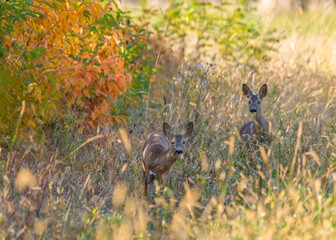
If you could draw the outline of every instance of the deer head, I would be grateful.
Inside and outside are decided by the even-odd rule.
[[[163,122],[163,132],[164,134],[168,139],[170,146],[170,150],[171,148],[172,152],[179,155],[184,153],[186,148],[186,142],[188,137],[192,134],[193,130],[193,124],[194,123],[190,122],[185,126],[185,130],[183,134],[179,133],[174,134],[169,124],[165,122],[164,124]]]
[[[261,87],[258,93],[259,94],[254,94],[249,87],[245,84],[243,84],[242,88],[244,96],[248,98],[249,100],[249,109],[251,113],[260,113],[261,111],[261,106],[263,98],[267,95],[267,85],[265,84]]]

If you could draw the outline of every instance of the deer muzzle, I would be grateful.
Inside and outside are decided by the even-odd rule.
[[[181,149],[176,149],[175,152],[177,154],[182,154],[183,152],[183,150]]]

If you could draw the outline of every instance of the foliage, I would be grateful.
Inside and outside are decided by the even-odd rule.
[[[122,12],[114,1],[79,1],[75,0],[63,1],[50,0],[41,2],[35,1],[28,5],[18,2],[16,8],[21,9],[13,13],[19,16],[28,8],[20,21],[7,21],[3,31],[11,31],[11,34],[5,34],[2,44],[5,53],[1,59],[1,93],[0,104],[3,108],[1,112],[1,131],[6,136],[13,131],[14,127],[7,124],[18,118],[21,102],[25,101],[25,113],[21,122],[22,127],[35,127],[49,122],[59,113],[74,110],[85,124],[94,127],[98,124],[105,125],[124,121],[117,108],[117,98],[131,88],[132,80],[135,84],[131,91],[140,97],[142,92],[148,85],[149,70],[146,75],[141,74],[144,64],[151,64],[148,60],[143,58],[141,52],[146,50],[148,33],[141,26],[131,23],[126,13]],[[16,2],[1,3],[10,6]],[[33,15],[34,11],[30,9],[35,9],[39,14]]]
[[[1,22],[0,31],[1,40],[2,42],[4,40],[4,36],[13,34],[14,29],[14,25],[22,23],[26,21],[31,17],[34,18],[38,17],[41,14],[34,9],[36,9],[34,5],[33,5],[31,1],[17,0],[13,0],[11,1],[1,1],[0,4],[1,13],[2,13],[0,17]],[[4,51],[4,47],[0,50]],[[5,53],[3,52],[2,51],[1,56]]]
[[[1,13],[0,40],[0,60],[1,64],[0,77],[0,133],[5,134],[0,137],[6,136],[5,129],[15,129],[16,121],[10,117],[11,113],[18,115],[19,107],[21,106],[21,102],[17,100],[17,96],[22,96],[22,90],[20,87],[20,81],[15,80],[20,73],[21,67],[14,64],[17,60],[17,56],[13,52],[24,52],[17,48],[16,39],[13,37],[14,33],[14,27],[17,26],[31,18],[38,18],[39,14],[35,10],[35,6],[29,1],[1,1],[0,4]],[[14,61],[7,60],[8,55],[12,57]],[[12,38],[12,42],[8,42],[8,38]],[[11,93],[16,92],[15,95]]]
[[[228,1],[218,4],[193,0],[187,0],[183,1],[177,0],[171,0],[170,5],[163,15],[153,10],[145,10],[145,15],[151,18],[150,22],[155,34],[159,35],[159,39],[168,39],[169,46],[163,46],[169,49],[177,49],[180,53],[182,58],[186,56],[192,59],[202,59],[208,61],[222,60],[233,61],[249,64],[255,63],[254,59],[261,61],[269,59],[269,54],[274,50],[273,46],[279,39],[273,35],[274,31],[265,31],[258,20],[249,18],[253,9],[248,6],[245,1]]]

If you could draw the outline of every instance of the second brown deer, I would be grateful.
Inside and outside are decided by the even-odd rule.
[[[249,103],[249,110],[253,116],[253,120],[248,122],[244,124],[240,130],[240,134],[241,138],[245,140],[245,145],[250,153],[251,152],[256,149],[258,149],[260,144],[269,144],[272,138],[270,126],[268,121],[264,119],[262,111],[262,102],[264,98],[267,94],[267,85],[265,84],[260,88],[258,94],[253,93],[251,89],[245,84],[243,84],[242,88],[244,96],[249,99],[248,105]]]
[[[151,133],[146,139],[144,144],[142,156],[143,162],[143,166],[145,181],[145,195],[147,195],[148,190],[148,186],[152,187],[155,180],[161,181],[163,175],[169,171],[169,170],[176,161],[180,155],[184,153],[186,149],[186,144],[188,137],[192,134],[193,130],[193,123],[189,122],[185,127],[185,134],[178,133],[174,133],[168,123],[164,122],[163,125],[163,133],[157,132]]]
[[[249,110],[253,116],[253,120],[248,122],[244,124],[240,130],[240,136],[244,142],[243,144],[246,148],[247,152],[245,152],[248,161],[249,171],[256,173],[258,173],[257,164],[254,157],[254,151],[259,149],[260,145],[268,145],[272,139],[271,131],[269,122],[264,119],[262,112],[262,102],[264,98],[267,94],[267,85],[265,84],[260,88],[258,94],[253,93],[251,89],[245,84],[243,84],[242,88],[244,96],[249,99]],[[258,191],[261,195],[261,191],[263,184],[263,180],[261,176],[259,178],[259,186]],[[261,162],[260,166],[262,171],[263,163]]]
[[[268,121],[264,119],[262,111],[262,102],[264,98],[267,94],[267,85],[265,84],[261,87],[258,93],[259,94],[254,94],[250,88],[245,84],[243,84],[242,88],[244,96],[248,98],[249,100],[249,110],[252,114],[254,119],[253,120],[248,122],[243,125],[240,131],[241,138],[255,136],[260,136],[262,140],[268,141],[271,137],[270,129]]]

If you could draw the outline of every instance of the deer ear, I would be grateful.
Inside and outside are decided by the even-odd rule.
[[[242,85],[243,94],[245,97],[250,98],[250,97],[252,94],[252,92],[250,88],[245,84]]]
[[[189,122],[185,127],[186,130],[185,131],[184,137],[187,138],[192,134],[193,130],[193,122]]]
[[[267,85],[265,84],[260,88],[259,93],[259,98],[262,99],[267,95]]]
[[[168,139],[171,135],[171,128],[169,124],[165,122],[163,124],[163,131],[164,135],[168,137]]]

